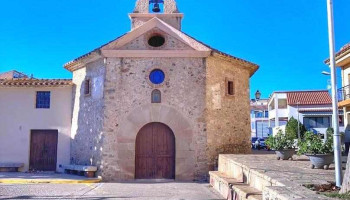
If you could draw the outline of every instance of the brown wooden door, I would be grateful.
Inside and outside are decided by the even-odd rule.
[[[58,131],[56,130],[32,130],[31,133],[30,156],[30,170],[49,171],[56,171],[57,157],[57,149],[58,135]]]
[[[175,137],[172,131],[169,127],[164,124],[160,123],[150,123],[142,128],[139,132],[136,139],[136,149],[135,172],[135,179],[175,179]]]

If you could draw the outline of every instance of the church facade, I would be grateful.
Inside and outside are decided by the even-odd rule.
[[[217,164],[218,153],[249,153],[251,148],[250,139],[249,79],[259,67],[255,64],[229,55],[212,48],[183,33],[181,29],[183,14],[178,11],[175,0],[156,1],[152,0],[137,0],[134,12],[130,14],[132,29],[124,35],[66,64],[65,68],[73,73],[73,91],[71,141],[71,164],[98,166],[98,174],[106,181],[141,179],[152,179],[201,180],[206,178],[209,170],[213,170]]]

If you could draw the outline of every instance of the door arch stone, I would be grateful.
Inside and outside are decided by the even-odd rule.
[[[135,148],[137,135],[141,128],[150,123],[155,122],[166,124],[172,131],[176,139],[175,150],[175,179],[186,181],[191,181],[195,178],[196,160],[194,145],[195,146],[193,129],[187,119],[178,111],[172,107],[160,104],[148,104],[143,106],[137,107],[125,118],[122,119],[118,124],[116,137],[112,135],[107,135],[105,140],[115,140],[115,143],[109,143],[103,148],[108,149],[113,149],[114,154],[113,159],[109,157],[108,159],[108,163],[115,163],[113,167],[107,167],[110,169],[102,168],[102,176],[113,173],[120,177],[119,179],[128,180],[135,178],[135,157],[136,153]]]

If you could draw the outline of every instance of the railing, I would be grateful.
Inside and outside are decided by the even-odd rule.
[[[350,85],[348,85],[339,89],[338,90],[338,101],[343,101],[349,99],[350,99]]]

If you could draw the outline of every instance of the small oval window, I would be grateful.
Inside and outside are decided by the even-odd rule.
[[[165,41],[165,38],[163,36],[159,35],[155,35],[151,37],[150,37],[148,41],[148,44],[153,47],[159,47],[163,45],[164,45]]]
[[[163,71],[159,69],[154,69],[156,70],[153,70],[150,74],[149,78],[152,83],[155,84],[159,84],[163,83],[165,79],[165,75]]]

